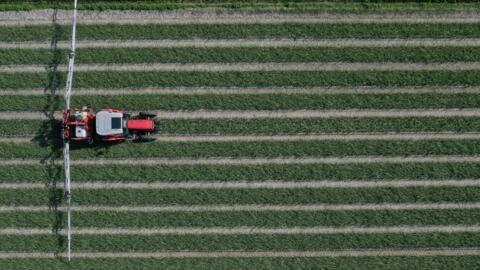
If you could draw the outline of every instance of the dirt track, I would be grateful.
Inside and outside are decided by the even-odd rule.
[[[73,228],[72,234],[77,235],[263,235],[273,235],[280,234],[284,235],[293,234],[368,234],[398,233],[405,234],[430,233],[476,233],[480,232],[480,226],[449,225],[447,226],[403,226],[381,227],[300,227],[278,228],[244,227],[210,227],[206,228],[200,227],[182,227],[160,228],[153,228],[149,229],[145,228]],[[51,229],[9,228],[4,229],[0,229],[0,235],[52,235]],[[61,231],[60,234],[65,234],[65,231]]]
[[[348,118],[364,118],[379,117],[388,118],[393,117],[397,118],[408,117],[480,117],[480,109],[435,109],[383,110],[364,110],[353,109],[349,110],[308,110],[286,111],[206,111],[202,110],[194,111],[156,111],[159,119],[198,119],[231,118],[249,119],[256,118]],[[35,120],[47,119],[47,116],[41,112],[6,112],[0,112],[0,120],[30,119]],[[56,112],[55,117],[59,119],[61,115],[60,112]],[[130,112],[134,114],[138,112]]]
[[[403,70],[407,71],[424,70],[430,71],[433,70],[473,70],[480,69],[480,62],[432,63],[434,64],[414,63],[357,63],[330,62],[326,63],[237,63],[233,64],[213,63],[190,64],[172,63],[159,64],[161,63],[145,64],[97,65],[76,65],[75,70],[79,72],[96,71],[203,71],[214,72],[237,71],[356,71],[363,70],[394,71]],[[0,66],[0,72],[5,73],[23,73],[30,72],[34,73],[47,72],[46,67],[41,65],[16,65],[12,66]],[[67,66],[59,66],[57,70],[66,72]]]
[[[131,10],[125,11],[116,10],[96,11],[79,10],[78,15],[78,22],[83,24],[180,24],[249,23],[283,23],[287,22],[308,23],[326,23],[341,22],[358,23],[381,22],[420,23],[424,22],[435,23],[463,23],[480,22],[478,12],[465,10],[461,11],[452,11],[448,13],[412,11],[408,13],[391,12],[385,13],[366,12],[349,14],[329,12],[295,13],[277,9],[236,9],[206,8],[201,9],[166,10],[162,11],[135,11]],[[27,25],[52,24],[53,10],[33,10],[16,12],[12,11],[4,12],[0,21],[0,25]],[[56,15],[58,24],[71,24],[71,12],[59,9]]]
[[[385,203],[383,204],[316,204],[294,205],[275,205],[261,204],[239,205],[180,205],[140,206],[103,206],[99,205],[85,206],[74,206],[73,211],[83,212],[107,211],[112,212],[206,212],[252,211],[336,211],[385,210],[395,211],[406,210],[426,210],[430,209],[435,210],[464,209],[480,209],[480,203],[402,203],[398,204],[392,203]],[[18,211],[35,212],[52,211],[46,206],[0,206],[0,213],[5,212],[14,212]],[[62,206],[57,209],[61,211],[67,210]]]
[[[288,258],[297,257],[301,258],[310,257],[375,257],[411,256],[415,257],[432,256],[480,256],[480,249],[460,249],[399,249],[395,250],[391,249],[378,249],[323,251],[288,251],[282,252],[278,251],[235,251],[199,252],[191,251],[169,252],[73,252],[72,255],[73,258],[86,258],[90,259],[95,258],[252,258],[259,257],[278,258],[283,257]],[[5,253],[0,253],[0,258],[49,258],[53,259],[59,257],[66,257],[66,254],[40,253],[7,252]]]
[[[159,48],[172,47],[371,47],[418,46],[424,47],[441,46],[480,46],[480,39],[476,38],[460,39],[447,39],[443,38],[435,39],[417,39],[413,38],[411,39],[322,39],[318,40],[300,39],[247,39],[225,40],[207,40],[203,39],[183,40],[126,40],[122,41],[114,40],[79,40],[77,43],[77,48],[142,48],[155,47]],[[40,49],[38,48],[50,49],[51,45],[49,41],[43,42],[32,42],[10,43],[0,42],[0,48],[5,49],[10,49],[14,48],[21,49]],[[68,49],[70,44],[66,41],[59,41],[58,48]]]
[[[396,94],[403,93],[407,94],[436,93],[480,93],[480,87],[460,87],[456,86],[446,87],[390,87],[386,88],[378,87],[359,86],[359,87],[278,87],[263,88],[249,87],[245,88],[235,87],[230,87],[226,88],[220,87],[158,87],[136,88],[103,89],[101,88],[81,88],[73,90],[72,95],[113,95],[136,94],[164,94],[187,95],[200,95],[213,94],[217,95],[250,94],[316,94],[320,95],[339,94]],[[0,96],[5,95],[45,95],[45,89],[30,89],[26,90],[0,90]],[[54,94],[59,95],[63,95],[63,90],[59,90]]]
[[[285,189],[308,188],[379,188],[390,187],[394,188],[403,187],[443,187],[447,186],[452,187],[480,186],[480,179],[464,179],[460,180],[390,180],[368,181],[295,181],[253,181],[247,182],[243,181],[221,182],[196,181],[168,183],[169,182],[155,182],[151,183],[135,182],[108,182],[98,181],[75,183],[72,184],[72,188],[77,189],[260,189]],[[37,183],[0,183],[0,189],[21,189],[46,188],[45,184]],[[57,184],[56,187],[61,188],[64,184]]]

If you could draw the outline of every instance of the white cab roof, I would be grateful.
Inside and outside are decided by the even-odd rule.
[[[123,113],[119,112],[100,111],[96,115],[96,133],[102,136],[123,134]]]

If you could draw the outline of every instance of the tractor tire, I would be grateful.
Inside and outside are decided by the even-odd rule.
[[[140,112],[139,115],[141,118],[150,119],[154,118],[158,115],[157,114],[150,112]]]
[[[154,137],[152,137],[145,135],[147,136],[138,136],[136,140],[136,141],[141,142],[152,142],[156,140]]]

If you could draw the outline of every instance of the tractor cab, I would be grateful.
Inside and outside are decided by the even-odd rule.
[[[95,118],[96,128],[96,133],[101,136],[106,136],[119,135],[123,134],[123,126],[124,128],[123,119],[123,113],[119,111],[113,110],[104,110],[97,113]]]

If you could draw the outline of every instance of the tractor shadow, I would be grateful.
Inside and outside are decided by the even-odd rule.
[[[64,226],[65,220],[64,213],[59,208],[62,204],[64,195],[62,187],[58,187],[58,183],[63,181],[63,166],[61,161],[63,142],[57,137],[60,132],[60,122],[55,117],[55,112],[61,109],[59,105],[62,99],[57,93],[58,89],[63,85],[63,75],[58,69],[59,64],[63,62],[65,56],[63,51],[58,48],[58,42],[62,37],[64,30],[57,22],[57,8],[53,9],[52,24],[52,34],[50,47],[50,51],[52,58],[46,67],[47,75],[47,83],[44,90],[45,104],[43,109],[43,113],[46,118],[42,123],[33,140],[41,146],[49,149],[48,154],[42,158],[41,162],[46,178],[45,186],[49,189],[49,200],[48,207],[53,219],[51,230],[57,242],[57,248],[54,255],[58,255],[65,250],[66,244],[65,237],[61,235],[60,231]]]

